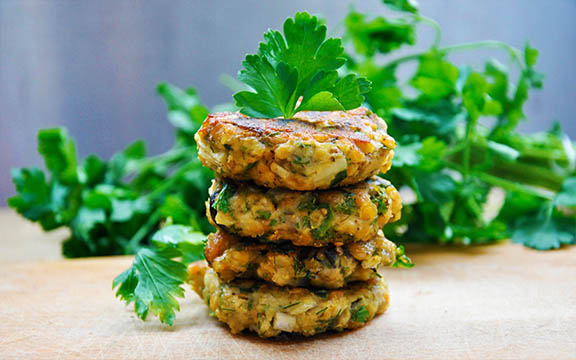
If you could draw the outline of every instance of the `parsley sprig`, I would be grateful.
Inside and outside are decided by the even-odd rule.
[[[326,38],[326,27],[320,23],[317,17],[301,12],[286,20],[283,27],[283,34],[275,30],[269,30],[264,36],[265,41],[260,44],[257,54],[247,55],[242,64],[244,68],[238,73],[238,79],[251,87],[254,91],[240,91],[233,95],[241,113],[252,117],[271,118],[282,116],[287,119],[292,118],[298,111],[309,110],[324,111],[353,109],[360,106],[364,100],[364,94],[370,91],[370,82],[365,78],[350,74],[340,78],[337,70],[345,64],[344,49],[339,38]]]
[[[371,79],[373,89],[367,96],[367,105],[388,121],[390,134],[399,142],[392,168],[385,176],[397,186],[410,188],[416,196],[416,202],[404,206],[401,221],[384,228],[388,235],[398,241],[433,242],[459,244],[490,243],[508,238],[536,249],[545,250],[576,243],[576,204],[570,200],[576,198],[575,146],[557,124],[547,133],[527,135],[516,132],[517,125],[526,118],[523,109],[530,92],[542,87],[543,77],[535,68],[539,52],[528,44],[522,50],[494,40],[442,46],[442,31],[435,21],[421,15],[415,3],[408,0],[383,0],[384,4],[394,11],[393,15],[372,17],[352,11],[346,19],[346,38],[353,45],[348,53],[347,69]],[[495,59],[488,59],[481,69],[456,65],[449,59],[452,53],[486,48],[499,49],[509,58],[508,66]],[[394,51],[416,44],[416,26],[431,25],[435,33],[435,40],[427,50],[394,58]],[[497,214],[488,217],[486,209],[494,206],[490,200],[498,190],[505,192],[505,201]],[[416,71],[407,79],[397,77],[399,69],[407,63],[416,63]]]
[[[204,234],[192,231],[190,227],[179,225],[170,225],[156,232],[152,237],[152,248],[143,248],[137,252],[132,266],[113,280],[113,288],[117,288],[116,296],[120,298],[128,304],[134,303],[135,313],[144,321],[150,312],[159,318],[161,322],[172,325],[175,318],[175,312],[180,309],[177,298],[184,298],[184,292],[183,286],[187,279],[186,264],[203,258],[202,251],[205,238]]]
[[[18,194],[8,200],[8,204],[23,216],[41,225],[46,231],[64,227],[70,229],[70,237],[63,243],[62,252],[67,257],[77,257],[132,254],[142,247],[150,243],[150,237],[167,217],[171,217],[175,223],[189,226],[196,231],[209,232],[212,228],[205,216],[204,203],[198,200],[204,198],[213,174],[201,164],[196,155],[196,146],[193,136],[208,113],[208,109],[202,105],[194,89],[182,90],[167,84],[160,84],[157,90],[168,106],[168,119],[176,128],[176,143],[168,152],[152,157],[146,157],[146,144],[142,141],[136,141],[107,160],[91,155],[81,161],[77,158],[75,142],[64,128],[41,130],[38,135],[38,149],[44,160],[46,171],[35,168],[12,169],[12,178]]]

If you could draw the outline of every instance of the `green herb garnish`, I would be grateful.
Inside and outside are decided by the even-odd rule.
[[[381,194],[371,196],[371,202],[373,202],[377,207],[377,211],[379,215],[383,214],[387,211],[388,206],[387,202],[382,198],[382,193],[379,193]]]
[[[359,107],[364,100],[363,94],[370,90],[370,82],[364,78],[350,74],[340,78],[338,71],[346,62],[341,40],[334,38],[326,39],[326,26],[322,25],[317,18],[305,12],[301,12],[286,20],[283,27],[283,34],[275,30],[268,31],[264,36],[265,41],[260,44],[257,54],[247,55],[242,64],[244,68],[238,73],[238,79],[251,87],[255,91],[240,91],[233,95],[241,113],[252,117],[271,118],[282,116],[287,119],[292,118],[297,112],[305,110],[327,111],[334,110],[347,110]]]
[[[246,166],[243,171],[244,173],[248,173],[250,170],[256,166],[258,162],[257,161],[252,163],[251,163]]]
[[[131,267],[113,280],[113,288],[117,288],[116,296],[122,299],[128,304],[134,302],[135,312],[141,319],[145,320],[150,312],[159,318],[161,322],[172,325],[175,318],[175,312],[180,308],[177,298],[184,298],[184,290],[182,286],[187,280],[186,264],[202,258],[204,234],[194,232],[188,227],[177,225],[171,225],[157,232],[152,238],[153,248],[144,248],[138,251]]]
[[[405,254],[405,250],[404,246],[399,245],[396,249],[396,255],[395,253],[396,258],[394,263],[391,265],[394,267],[411,268],[415,265],[409,257]],[[377,272],[375,273],[379,275]]]
[[[319,209],[320,205],[318,203],[317,195],[314,193],[310,193],[304,200],[299,203],[297,209],[303,211],[301,210],[306,210],[309,212]]]

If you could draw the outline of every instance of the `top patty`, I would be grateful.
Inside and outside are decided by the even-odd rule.
[[[394,139],[387,134],[387,124],[381,119],[364,107],[349,111],[311,112],[300,112],[295,119],[262,119],[250,118],[238,113],[217,113],[209,115],[195,137],[199,150],[199,157],[203,164],[211,169],[220,176],[237,180],[251,180],[260,185],[268,187],[283,187],[294,190],[305,191],[358,183],[375,174],[386,171],[390,168],[395,144]]]

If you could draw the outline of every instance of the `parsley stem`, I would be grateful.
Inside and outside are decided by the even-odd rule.
[[[542,198],[549,200],[553,200],[555,195],[554,192],[539,188],[536,188],[529,186],[506,180],[499,177],[493,176],[486,173],[479,172],[474,175],[482,181],[509,191],[519,192]]]
[[[539,161],[535,161],[529,158],[525,158],[521,155],[516,161],[511,161],[495,156],[492,158],[488,167],[484,167],[481,165],[486,158],[486,154],[487,150],[485,145],[472,141],[469,154],[470,158],[470,166],[482,168],[486,173],[499,178],[503,180],[554,191],[559,191],[564,180],[564,176],[556,171],[552,166],[553,162]],[[466,143],[464,142],[454,148],[449,150],[443,160],[446,165],[463,173],[464,175],[464,162]]]
[[[198,166],[197,161],[199,160],[195,159],[196,161],[191,161],[177,170],[165,181],[153,191],[148,194],[147,197],[152,200],[163,194],[166,190],[173,189],[173,186],[178,182],[179,182],[184,175],[191,170]]]
[[[463,142],[460,142],[452,147],[447,149],[445,153],[446,157],[450,157],[462,151],[463,151],[466,146],[467,145]]]
[[[554,163],[563,167],[566,167],[569,172],[574,170],[574,166],[571,159],[567,154],[566,150],[557,148],[555,149],[521,148],[516,150],[520,151],[520,156],[524,161],[528,160],[527,162],[538,164],[539,163],[548,167]]]
[[[462,159],[463,161],[463,168],[464,166],[463,176],[466,180],[470,175],[471,157],[471,153],[473,142],[474,136],[475,138],[476,130],[477,118],[472,117],[467,115],[466,129]]]
[[[130,240],[125,250],[127,254],[132,254],[137,252],[140,246],[141,241],[143,240],[146,235],[150,233],[160,220],[161,214],[160,209],[157,209],[151,214],[145,224],[138,229],[138,230]]]
[[[493,171],[496,169],[488,169],[487,172],[478,171],[473,173],[474,176],[486,183],[503,189],[509,191],[513,191],[531,195],[548,200],[552,200],[554,197],[554,190],[548,189],[536,184],[528,183],[520,183],[521,179],[507,179],[499,175],[498,176],[498,171]],[[462,165],[446,160],[444,163],[446,166],[459,172],[464,174],[464,169]],[[518,165],[520,169],[524,170],[526,165]],[[510,163],[509,165],[513,166],[515,165]]]
[[[195,156],[196,152],[195,148],[190,146],[186,146],[184,147],[176,147],[171,149],[164,153],[151,157],[142,160],[136,163],[135,167],[130,171],[139,171],[144,168],[153,164],[157,165],[170,163],[181,160],[192,154],[192,157]]]
[[[471,121],[469,118],[467,124],[466,129],[466,136],[464,142],[465,146],[464,144],[462,159],[463,165],[463,175],[465,179],[468,178],[470,171],[471,147],[470,144],[472,142],[470,141],[472,129]]]
[[[146,195],[149,200],[154,201],[158,198],[162,199],[164,194],[168,190],[173,189],[175,184],[180,181],[183,176],[193,168],[197,166],[196,162],[191,162],[183,166],[172,174],[170,178],[168,179],[161,185],[153,191]],[[126,249],[127,253],[132,253],[136,251],[140,243],[143,239],[157,224],[160,220],[161,214],[159,207],[150,216],[144,225],[138,229],[138,230],[130,240]]]
[[[448,52],[459,51],[473,50],[483,48],[496,48],[504,50],[509,53],[509,54],[513,60],[517,64],[520,69],[524,68],[521,58],[520,54],[520,50],[506,43],[500,41],[492,40],[487,40],[481,41],[467,43],[457,44],[445,47],[440,49],[441,52],[450,53]]]
[[[422,15],[415,16],[415,18],[418,21],[426,24],[432,26],[435,32],[435,36],[432,48],[439,48],[442,37],[442,31],[438,22],[433,19],[427,17]]]
[[[495,48],[502,49],[509,53],[514,62],[523,70],[524,68],[518,49],[500,41],[490,40],[484,40],[486,41],[481,41],[457,44],[436,49],[440,53],[447,54],[452,52],[474,50],[485,48]],[[385,67],[394,67],[402,63],[420,59],[429,52],[421,52],[419,53],[413,54],[398,58],[385,65]]]
[[[549,159],[543,158],[537,159],[524,155],[521,148],[519,158],[514,161],[510,161],[502,158],[494,154],[489,167],[486,172],[504,179],[524,184],[530,185],[555,191],[559,191],[564,180],[564,175],[558,171],[553,152],[549,150]],[[474,165],[480,163],[486,157],[487,147],[476,139],[472,141],[471,161]]]
[[[555,191],[559,191],[565,178],[551,169],[534,165],[520,161],[513,162],[503,161],[500,159],[494,159],[493,164],[490,169],[487,170],[489,173],[504,179]]]

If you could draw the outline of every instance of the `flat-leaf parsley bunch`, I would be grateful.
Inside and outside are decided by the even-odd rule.
[[[535,68],[539,52],[527,44],[522,51],[499,41],[483,41],[445,46],[441,46],[442,31],[435,21],[420,14],[416,2],[407,0],[383,0],[384,4],[395,12],[390,16],[369,16],[353,11],[347,15],[345,37],[350,43],[348,69],[366,77],[372,82],[372,91],[367,94],[367,106],[388,121],[390,134],[399,142],[392,168],[386,175],[395,185],[411,189],[415,195],[415,202],[405,204],[401,221],[386,227],[387,235],[398,241],[468,244],[489,243],[509,238],[530,247],[545,250],[576,243],[576,154],[574,145],[557,124],[547,133],[525,135],[516,131],[517,124],[525,119],[523,108],[531,90],[542,88],[543,76]],[[488,59],[480,70],[466,65],[458,66],[448,59],[451,53],[487,48],[500,49],[509,59],[509,67],[496,59]],[[435,32],[435,40],[426,51],[395,57],[395,50],[416,44],[416,29],[420,24],[429,25]],[[495,206],[488,200],[494,198],[495,189],[504,189],[505,200],[496,216],[489,216],[487,209]],[[397,75],[399,68],[408,63],[416,64],[416,71],[407,79],[400,79]]]

